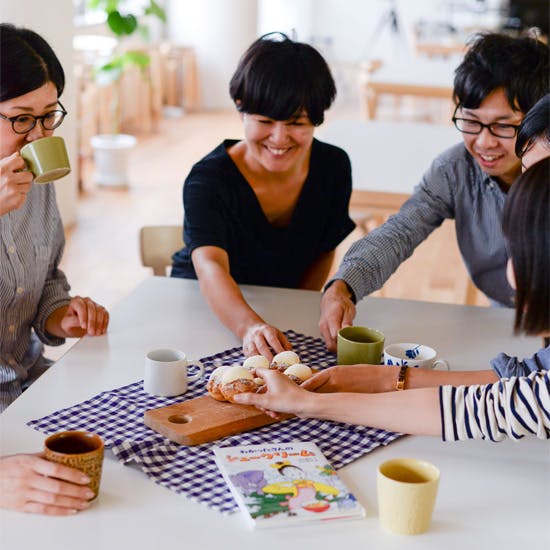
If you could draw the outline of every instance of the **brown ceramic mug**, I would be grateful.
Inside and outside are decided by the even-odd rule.
[[[94,496],[89,500],[93,500],[98,496],[101,476],[104,452],[104,444],[102,440],[98,435],[84,431],[66,431],[54,434],[48,437],[45,441],[44,456],[47,460],[65,465],[79,470],[85,473],[90,479],[89,487],[94,492]]]

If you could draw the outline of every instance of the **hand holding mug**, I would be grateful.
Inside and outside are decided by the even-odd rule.
[[[39,455],[31,454],[20,454],[0,458],[0,508],[10,509],[23,512],[53,515],[70,515],[89,507],[89,499],[93,497],[93,492],[87,485],[90,481],[89,477],[81,471],[62,464],[58,464],[46,460]]]
[[[33,178],[33,174],[26,170],[26,164],[18,152],[11,155],[0,160],[0,217],[11,211],[19,209],[25,202],[27,195],[31,190]]]

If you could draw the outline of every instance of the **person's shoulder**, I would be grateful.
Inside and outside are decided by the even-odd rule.
[[[238,141],[236,140],[225,140],[196,163],[192,167],[185,181],[186,186],[197,183],[204,184],[209,183],[214,184],[219,181],[225,180],[230,173],[233,163],[226,149]]]
[[[335,145],[324,142],[314,138],[312,146],[312,150],[316,157],[326,162],[333,162],[337,161],[344,162],[350,162],[349,157],[345,150]]]

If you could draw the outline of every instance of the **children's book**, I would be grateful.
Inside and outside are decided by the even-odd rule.
[[[259,528],[285,526],[310,521],[364,518],[365,510],[345,485],[315,443],[294,441],[289,443],[235,446],[231,447],[214,447],[215,460],[236,501],[252,526]]]

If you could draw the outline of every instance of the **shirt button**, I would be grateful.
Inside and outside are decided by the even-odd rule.
[[[18,287],[16,291],[18,295],[19,294],[22,294],[24,290],[22,287]]]
[[[16,360],[12,357],[10,357],[8,361],[10,365],[15,366],[16,364]]]
[[[15,251],[15,247],[12,245],[8,247],[8,249],[9,253],[13,254]]]
[[[15,331],[15,327],[14,325],[10,325],[8,328],[9,332],[12,333]]]

